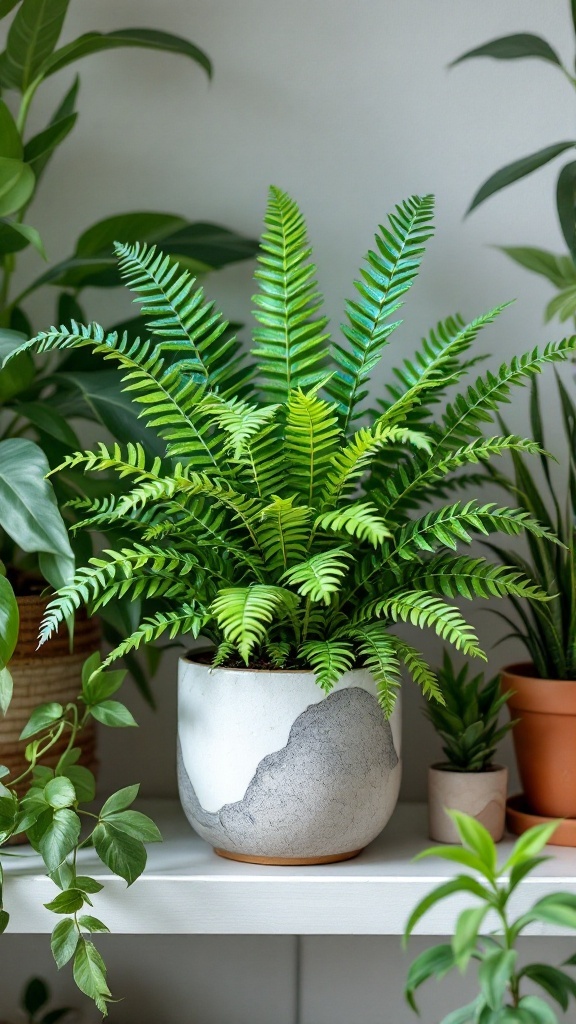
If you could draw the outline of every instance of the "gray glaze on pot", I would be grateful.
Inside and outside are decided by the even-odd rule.
[[[249,853],[257,856],[299,858],[330,855],[363,848],[381,831],[391,814],[398,791],[391,778],[400,768],[389,722],[385,720],[375,697],[358,686],[333,692],[320,702],[307,707],[293,723],[286,746],[262,758],[242,800],[222,806],[217,812],[208,812],[202,808],[186,770],[180,749],[178,753],[178,772],[181,801],[187,817],[202,837],[215,846],[231,852]]]

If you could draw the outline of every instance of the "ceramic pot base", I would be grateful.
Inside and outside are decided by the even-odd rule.
[[[533,826],[552,822],[556,819],[539,815],[531,811],[524,794],[516,794],[508,799],[507,804],[506,821],[508,830],[516,835],[521,835]],[[568,818],[560,821],[552,841],[551,845],[555,846],[576,847],[576,818]]]
[[[214,847],[214,850],[217,855],[223,858],[246,863],[250,863],[266,865],[287,866],[301,866],[334,863],[349,860],[359,855],[362,851],[362,849],[326,856],[303,858],[295,858],[269,857],[237,853]]]

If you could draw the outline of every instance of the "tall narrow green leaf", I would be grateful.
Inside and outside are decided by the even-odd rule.
[[[59,49],[47,60],[43,68],[43,73],[50,76],[76,61],[90,55],[114,49],[136,47],[183,55],[202,67],[210,78],[212,73],[212,64],[206,53],[185,38],[166,32],[144,28],[133,28],[129,29],[116,30],[109,33],[89,32]]]
[[[563,167],[558,177],[556,198],[558,214],[561,228],[568,248],[574,258],[576,258],[576,161],[567,164]]]
[[[490,57],[501,60],[507,60],[527,58],[538,58],[557,65],[562,66],[559,56],[547,41],[541,37],[530,33],[519,33],[497,38],[464,53],[450,64],[451,68],[466,60],[477,57]]]
[[[39,74],[43,73],[45,63],[52,53],[58,41],[69,5],[70,0],[22,0],[22,3],[11,25],[6,46],[6,72],[11,85],[24,92]]]
[[[474,197],[467,211],[469,213],[483,202],[490,196],[515,182],[532,173],[569,149],[576,147],[576,141],[566,141],[549,146],[537,152],[517,160],[502,168],[486,180]]]

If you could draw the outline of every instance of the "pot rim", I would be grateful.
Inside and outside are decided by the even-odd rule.
[[[428,766],[430,771],[434,771],[446,775],[452,775],[463,776],[475,778],[485,775],[492,775],[508,771],[507,766],[499,764],[493,763],[481,771],[460,771],[446,768],[447,762],[436,762]]]
[[[240,667],[214,666],[196,660],[194,655],[211,652],[215,649],[211,647],[206,647],[188,651],[179,656],[179,661],[189,665],[197,665],[203,668],[213,671],[224,671],[232,673],[245,674],[264,674],[278,676],[292,674],[315,676],[314,670],[305,667],[299,668],[278,669],[270,668],[264,669],[260,668]],[[364,666],[347,670],[345,674],[348,675],[354,673],[366,673],[371,674],[369,669]]]
[[[517,676],[523,679],[532,680],[538,683],[551,683],[574,684],[576,687],[576,679],[550,678],[539,676],[533,663],[531,662],[519,662],[504,667],[501,671],[502,677],[507,676]]]

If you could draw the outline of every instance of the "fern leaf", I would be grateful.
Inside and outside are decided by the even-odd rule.
[[[348,569],[348,563],[353,555],[347,550],[337,548],[332,550],[318,553],[303,562],[292,567],[282,575],[282,579],[293,586],[297,586],[298,593],[305,597],[309,597],[312,602],[322,602],[329,606],[333,594],[340,590],[343,578]]]
[[[246,664],[248,664],[251,652],[263,643],[269,626],[276,617],[283,617],[294,612],[297,600],[294,594],[280,587],[258,584],[253,586],[241,588],[227,588],[220,590],[212,605],[211,610],[226,640],[235,647]]]
[[[470,600],[476,597],[484,598],[512,596],[526,598],[532,601],[546,601],[550,598],[541,588],[535,585],[520,572],[508,566],[491,565],[486,559],[461,556],[455,559],[450,559],[440,556],[410,571],[410,582],[415,588],[443,594],[448,597],[463,597]]]
[[[333,406],[318,398],[315,392],[304,393],[300,388],[290,392],[287,404],[287,413],[285,433],[286,447],[289,462],[290,484],[304,499],[308,505],[312,505],[323,486],[337,449],[337,443],[340,433]]]
[[[414,589],[401,592],[389,597],[374,599],[359,607],[354,617],[356,623],[362,624],[377,618],[383,618],[393,622],[400,621],[413,624],[420,629],[433,628],[438,635],[468,656],[477,656],[487,660],[478,644],[478,640],[471,626],[455,607],[447,604],[434,593]]]
[[[326,343],[329,337],[326,331],[327,321],[325,317],[315,318],[321,307],[322,299],[314,279],[315,267],[308,261],[311,251],[307,243],[305,222],[298,208],[288,195],[276,188],[271,188],[265,222],[268,228],[261,242],[260,268],[255,275],[261,291],[252,298],[256,307],[254,315],[261,326],[254,333],[255,346],[253,354],[259,362],[261,386],[276,401],[285,401],[291,389],[313,385],[326,376],[322,366],[325,360]]]
[[[131,651],[139,648],[143,643],[148,644],[154,643],[166,633],[172,639],[181,634],[190,635],[197,639],[208,617],[206,611],[200,612],[197,607],[184,602],[180,607],[168,612],[159,612],[152,616],[145,618],[136,630],[134,631],[114,649],[110,653],[103,662],[103,667],[107,666],[117,659],[123,657]]]
[[[393,536],[374,505],[368,502],[353,502],[345,506],[319,516],[314,523],[314,531],[320,530],[331,533],[338,533],[345,532],[361,541],[366,541],[376,547],[380,546],[385,539]]]
[[[332,457],[331,464],[322,496],[322,503],[330,508],[335,506],[342,496],[355,488],[367,469],[374,455],[388,444],[405,443],[413,445],[418,450],[430,451],[429,441],[424,434],[413,432],[397,426],[391,426],[378,420],[371,428],[360,428],[340,451]]]
[[[389,322],[389,318],[401,307],[400,299],[411,286],[418,272],[425,244],[432,233],[432,221],[434,200],[432,196],[419,197],[415,196],[396,207],[395,214],[390,215],[388,227],[380,226],[380,232],[375,236],[376,250],[367,252],[360,280],[354,283],[360,298],[346,303],[346,312],[349,323],[341,327],[349,345],[346,349],[335,343],[331,353],[337,369],[327,386],[328,393],[338,402],[343,429],[347,429],[348,423],[359,415],[358,407],[367,393],[367,383],[374,368],[378,362],[389,337],[399,322]]]
[[[420,688],[424,696],[441,704],[445,703],[443,695],[436,674],[420,653],[411,645],[396,635],[390,634],[397,654],[404,663],[412,679]]]
[[[311,666],[315,674],[317,684],[328,693],[345,673],[352,668],[355,658],[354,650],[351,643],[335,639],[325,639],[323,640],[312,640],[303,644],[300,649],[300,654]]]
[[[375,681],[379,703],[387,718],[392,714],[396,700],[397,692],[401,684],[400,665],[394,640],[384,624],[376,622],[353,627],[349,634],[356,644],[358,656],[362,659],[364,665],[371,673]]]
[[[294,498],[284,499],[276,496],[273,502],[265,507],[260,514],[262,525],[255,527],[257,541],[266,561],[267,567],[271,570],[285,570],[289,564],[304,558],[310,531],[309,523],[312,510],[305,506],[294,506]]]

